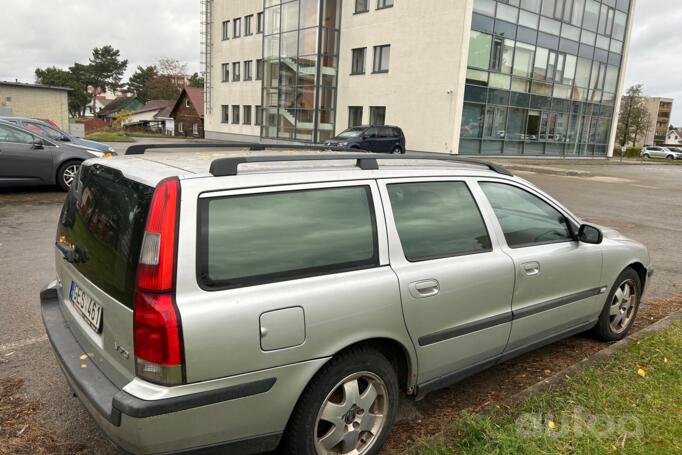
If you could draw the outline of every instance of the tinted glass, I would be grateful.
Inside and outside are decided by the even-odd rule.
[[[489,236],[477,206],[465,183],[461,182],[421,182],[387,185],[395,221],[405,256],[410,261],[418,261],[488,251],[492,248]]]
[[[85,261],[73,264],[79,272],[112,297],[132,309],[136,273],[142,239],[153,188],[126,179],[117,171],[102,167],[82,166],[80,173],[80,177],[68,193],[61,213],[57,236],[59,240],[74,245],[84,253]]]
[[[30,134],[15,128],[9,127],[4,125],[0,125],[0,142],[22,143],[27,144],[33,144],[33,136]]]
[[[480,185],[491,204],[503,230],[507,243],[512,248],[544,243],[571,240],[572,238],[566,219],[561,213],[539,198],[519,188],[510,185],[486,182],[481,182]]]
[[[377,239],[370,191],[368,187],[341,188],[285,192],[206,199],[201,200],[200,271],[202,280],[208,287],[233,287],[370,267],[378,264]]]

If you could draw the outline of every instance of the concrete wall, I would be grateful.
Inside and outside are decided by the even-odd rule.
[[[63,90],[43,88],[31,86],[24,86],[4,85],[0,84],[0,107],[6,112],[11,110],[11,115],[15,116],[35,118],[44,118],[52,120],[63,130],[69,131],[68,110],[68,102],[67,91]]]
[[[207,105],[205,120],[205,127],[207,138],[213,132],[231,135],[260,136],[260,127],[254,125],[256,117],[255,106],[261,105],[261,81],[256,80],[256,60],[262,58],[262,34],[257,34],[257,13],[263,10],[263,0],[217,0],[212,2],[212,18],[213,22],[211,31],[212,53],[210,110]],[[241,81],[232,82],[233,73],[232,64],[235,60],[241,62]],[[252,61],[252,81],[244,81],[244,63],[247,59]],[[251,125],[243,125],[243,105],[251,105]],[[242,37],[233,38],[234,18],[241,18]],[[240,105],[240,125],[232,124],[232,105]],[[252,14],[252,36],[244,36],[245,21],[244,17]],[[222,82],[222,63],[230,63],[230,82]],[[226,20],[230,20],[230,39],[222,40],[222,23]],[[229,123],[222,123],[221,105],[228,105],[230,114]]]
[[[363,106],[363,123],[369,123],[370,106],[386,106],[386,124],[400,126],[406,134],[407,149],[449,153],[456,153],[458,146],[472,5],[472,0],[454,0],[434,2],[396,1],[392,8],[376,10],[376,1],[370,1],[369,13],[355,14],[353,0],[343,2],[336,123],[336,133],[348,127],[348,106]],[[374,46],[391,44],[389,73],[372,74]],[[351,75],[352,48],[367,47],[364,75]]]

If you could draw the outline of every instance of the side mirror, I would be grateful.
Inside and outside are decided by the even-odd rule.
[[[44,144],[43,140],[37,137],[35,137],[33,138],[32,147],[34,149],[42,149],[44,148]]]
[[[580,226],[578,234],[578,238],[581,242],[589,244],[601,244],[603,240],[603,234],[601,230],[594,226],[586,224]]]
[[[61,137],[60,140],[64,142],[69,142],[72,140],[67,136],[65,135]]]

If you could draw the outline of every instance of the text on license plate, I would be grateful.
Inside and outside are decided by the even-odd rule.
[[[86,322],[98,333],[101,333],[102,312],[102,306],[94,300],[79,287],[76,283],[72,281],[70,291],[70,300]]]

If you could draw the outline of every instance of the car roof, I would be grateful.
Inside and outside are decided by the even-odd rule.
[[[92,162],[118,169],[127,177],[151,186],[156,186],[160,180],[169,177],[178,177],[182,179],[210,178],[215,179],[234,179],[237,185],[262,185],[274,180],[279,182],[302,183],[309,181],[349,180],[406,177],[429,175],[440,176],[484,176],[504,178],[513,178],[488,169],[485,165],[461,162],[450,162],[404,158],[399,160],[383,161],[378,157],[379,170],[364,170],[357,167],[354,159],[346,159],[318,161],[247,163],[239,167],[238,175],[226,177],[214,177],[210,172],[211,162],[223,158],[284,156],[318,154],[327,154],[331,152],[308,151],[280,149],[281,150],[251,151],[245,148],[232,150],[205,150],[190,152],[179,150],[149,151],[142,155],[132,155],[92,160]]]

